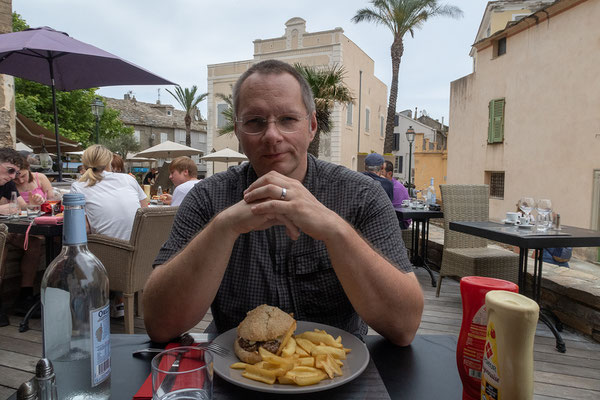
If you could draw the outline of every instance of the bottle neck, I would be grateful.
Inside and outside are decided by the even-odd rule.
[[[87,238],[85,216],[83,206],[66,206],[64,212],[63,239],[63,245],[67,245],[87,244]]]

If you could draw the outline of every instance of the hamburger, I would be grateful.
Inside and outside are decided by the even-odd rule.
[[[238,325],[237,332],[237,336],[234,343],[234,351],[237,357],[243,362],[253,364],[262,361],[258,348],[262,347],[272,353],[279,355],[294,332],[296,328],[296,322],[293,317],[276,307],[263,304],[248,312],[244,320]]]

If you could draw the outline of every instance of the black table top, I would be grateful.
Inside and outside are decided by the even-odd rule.
[[[364,391],[356,385],[363,376],[343,386],[311,395],[287,396],[294,399],[305,398],[347,399],[348,390],[363,392],[357,396],[362,399],[380,399],[384,398],[420,400],[440,398],[440,394],[449,399],[460,399],[462,392],[462,385],[458,374],[455,356],[457,337],[449,335],[417,335],[412,344],[406,347],[398,347],[379,336],[367,336],[365,340],[376,368],[372,368],[371,375],[379,373],[377,380],[381,379],[385,388],[381,387],[377,390]],[[156,346],[149,341],[148,335],[132,335],[116,334],[111,336],[111,356],[112,360],[111,387],[111,400],[131,400],[150,373],[150,362],[152,357],[144,358],[132,357],[132,350]],[[215,399],[255,399],[276,398],[263,393],[250,391],[230,384],[221,379],[215,378]],[[372,376],[365,378],[374,381]],[[10,399],[14,399],[17,395],[13,395]],[[363,374],[369,373],[369,368]]]
[[[396,207],[395,210],[398,218],[403,219],[427,220],[434,218],[443,218],[443,211],[433,211],[421,209],[413,209],[409,207]]]
[[[20,218],[14,219],[0,218],[0,223],[6,224],[9,232],[14,233],[18,233],[25,234],[32,220],[28,218],[18,217]],[[36,224],[32,224],[29,234],[33,235],[54,236],[62,236],[62,225]]]
[[[529,249],[535,249],[559,247],[593,247],[600,246],[600,231],[598,231],[562,225],[559,231],[550,230],[546,232],[537,232],[532,229],[523,229],[516,226],[489,221],[483,222],[450,222],[449,227],[452,230],[473,235],[519,247]]]

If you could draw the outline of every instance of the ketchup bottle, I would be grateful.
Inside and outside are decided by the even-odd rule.
[[[483,354],[486,340],[487,318],[487,313],[485,305],[485,295],[492,290],[503,290],[518,293],[518,285],[508,281],[492,278],[472,276],[461,278],[460,287],[463,310],[463,318],[456,353],[458,370],[463,384],[463,400],[479,400],[481,395],[481,379]]]

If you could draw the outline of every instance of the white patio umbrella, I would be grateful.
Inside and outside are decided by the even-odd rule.
[[[155,146],[151,147],[136,154],[136,157],[150,157],[168,159],[181,156],[189,156],[196,155],[204,153],[200,150],[170,141],[166,141]]]
[[[226,148],[209,154],[200,158],[206,161],[217,161],[229,163],[230,162],[241,162],[249,160],[245,155],[226,147]]]
[[[16,151],[22,151],[33,152],[33,149],[26,145],[26,144],[19,142],[17,142],[16,145]]]
[[[155,162],[158,161],[154,158],[152,158],[140,157],[133,153],[127,153],[126,160],[126,161],[135,162]]]

